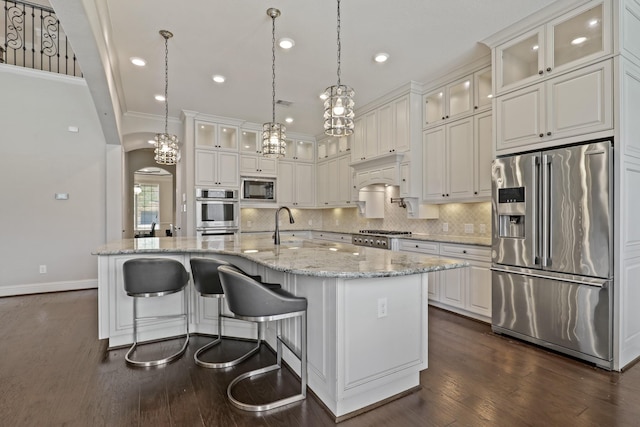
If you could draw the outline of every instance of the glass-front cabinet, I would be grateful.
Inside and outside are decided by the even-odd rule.
[[[315,143],[313,141],[295,140],[285,140],[286,144],[286,149],[285,160],[296,160],[308,162],[314,162]]]
[[[474,73],[474,81],[473,85],[475,93],[474,96],[474,110],[479,111],[492,106],[492,100],[493,96],[492,89],[492,70],[490,66]]]
[[[425,127],[437,124],[460,117],[473,111],[473,76],[467,76],[427,94],[423,96],[423,103],[424,125]]]
[[[327,137],[317,142],[317,157],[318,161],[328,158],[347,153],[350,149],[350,137]]]
[[[201,147],[231,150],[238,150],[238,128],[234,126],[229,126],[221,124],[202,122],[196,122],[196,145]]]
[[[261,140],[259,138],[260,132],[252,130],[242,129],[240,135],[240,150],[241,154],[262,154]]]
[[[610,2],[592,1],[567,13],[543,26],[522,35],[496,48],[497,83],[496,90],[500,93],[534,82],[542,78],[588,63],[611,52],[612,48],[611,19]]]

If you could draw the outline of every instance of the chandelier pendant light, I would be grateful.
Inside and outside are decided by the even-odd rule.
[[[164,133],[159,133],[155,135],[155,149],[154,151],[156,163],[164,165],[175,165],[178,161],[180,156],[179,147],[179,140],[177,136],[168,133],[168,39],[174,36],[170,31],[164,30],[160,30],[159,33],[165,40],[165,89],[164,93],[165,113],[165,124]]]
[[[340,0],[337,1],[337,84],[327,88],[323,94],[324,104],[324,128],[325,134],[338,137],[351,135],[354,130],[354,108],[355,104],[353,98],[355,94],[354,90],[349,86],[341,84],[341,48],[340,31],[341,27],[340,4]]]
[[[276,43],[275,38],[275,19],[281,14],[279,10],[275,8],[269,8],[266,13],[272,20],[272,121],[263,124],[262,133],[262,154],[266,157],[278,158],[285,156],[286,144],[286,127],[282,124],[276,122],[275,117],[275,47]]]

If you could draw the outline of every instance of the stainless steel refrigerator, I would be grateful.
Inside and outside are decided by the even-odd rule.
[[[502,157],[495,160],[492,166],[492,331],[529,341],[594,363],[608,369],[612,369],[613,215],[613,147],[611,141],[600,141],[586,144]]]

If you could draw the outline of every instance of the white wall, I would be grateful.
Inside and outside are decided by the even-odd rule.
[[[98,117],[85,80],[0,64],[0,88],[2,125],[0,126],[3,163],[0,169],[1,200],[0,206],[0,296],[7,295],[93,287],[97,286],[97,259],[90,254],[105,241],[106,144]],[[54,200],[54,193],[69,193],[69,199],[64,201]],[[47,274],[39,274],[39,265],[47,265]],[[68,126],[78,127],[79,133],[69,132]]]

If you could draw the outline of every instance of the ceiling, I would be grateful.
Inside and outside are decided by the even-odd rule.
[[[175,35],[169,42],[169,116],[179,118],[181,109],[260,123],[271,121],[271,19],[265,12],[270,7],[277,7],[282,13],[276,20],[276,39],[287,37],[294,39],[295,45],[290,51],[276,48],[276,99],[292,102],[288,107],[276,106],[276,120],[282,123],[287,116],[295,120],[287,126],[288,132],[321,135],[323,108],[319,95],[326,87],[337,83],[337,2],[332,0],[194,0],[185,2],[150,0],[106,0],[111,28],[110,48],[116,76],[120,86],[120,101],[123,112],[138,112],[164,117],[164,104],[155,100],[154,95],[164,93],[164,40],[157,31],[165,28]],[[478,42],[554,1],[545,0],[343,0],[341,4],[342,82],[355,88],[356,109],[411,81],[426,83],[469,61],[489,55],[489,49]],[[372,56],[381,50],[391,56],[386,64],[376,64]],[[142,57],[148,62],[144,68],[131,65],[130,57]],[[212,74],[223,74],[227,81],[221,85],[212,81]]]

